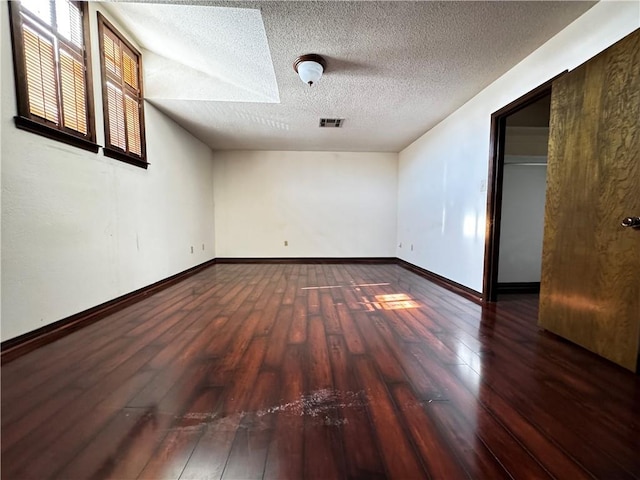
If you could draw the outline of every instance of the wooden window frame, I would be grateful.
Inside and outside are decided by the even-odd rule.
[[[84,67],[86,125],[87,133],[83,133],[64,126],[64,113],[61,107],[61,91],[57,91],[57,101],[59,120],[58,124],[40,117],[30,112],[24,42],[23,35],[22,7],[18,2],[8,1],[15,85],[18,115],[13,118],[17,128],[24,130],[96,153],[100,147],[96,143],[95,117],[91,63],[88,7],[86,1],[77,1],[71,2],[79,7],[82,17],[82,56]],[[50,35],[69,49],[71,43],[52,28],[40,21],[34,16],[29,15],[29,21],[44,31],[48,31]],[[56,82],[59,82],[60,68],[59,61],[55,60]]]
[[[146,155],[146,140],[145,127],[144,104],[142,65],[142,54],[120,33],[121,32],[98,11],[98,28],[101,74],[105,140],[105,145],[103,148],[104,155],[142,168],[147,168],[149,164]],[[138,92],[137,99],[139,112],[141,155],[139,156],[134,153],[122,149],[116,146],[111,143],[108,96],[107,81],[109,77],[105,64],[104,45],[104,29],[107,29],[130,50],[137,58],[137,70]],[[127,126],[125,113],[125,138],[128,143],[128,136],[126,133]]]

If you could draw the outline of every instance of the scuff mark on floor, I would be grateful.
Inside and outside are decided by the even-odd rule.
[[[285,414],[308,417],[328,426],[339,426],[347,424],[349,419],[339,416],[339,410],[346,408],[361,408],[365,406],[364,391],[356,392],[349,391],[345,392],[329,389],[320,389],[305,395],[301,395],[299,399],[253,412],[244,411],[221,417],[216,413],[202,412],[189,412],[174,418],[183,420],[188,425],[175,426],[170,430],[193,431],[206,427],[210,430],[223,431],[241,428],[248,428],[252,430],[258,430],[269,428],[269,422],[263,417],[275,414]],[[193,425],[188,421],[194,421]]]
[[[259,416],[280,412],[286,412],[294,415],[316,417],[326,415],[326,413],[335,409],[354,407],[363,407],[365,404],[362,399],[362,392],[344,392],[328,389],[320,389],[312,392],[306,395],[302,395],[298,400],[271,407],[257,412],[258,417]]]

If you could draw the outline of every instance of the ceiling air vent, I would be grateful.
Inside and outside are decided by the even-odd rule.
[[[332,127],[339,128],[343,125],[344,119],[336,118],[321,118],[319,123],[319,127],[323,128],[327,128]]]

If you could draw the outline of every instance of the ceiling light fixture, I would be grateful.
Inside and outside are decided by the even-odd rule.
[[[324,58],[316,54],[308,54],[297,57],[293,65],[294,69],[298,74],[303,82],[311,86],[319,80],[323,73],[326,66],[326,62]]]

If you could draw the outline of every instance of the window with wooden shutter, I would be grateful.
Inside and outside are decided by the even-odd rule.
[[[98,13],[103,96],[103,102],[105,125],[105,144],[104,151],[105,155],[146,168],[147,164],[146,159],[141,65],[141,55],[102,15]]]
[[[15,120],[18,127],[96,152],[93,103],[88,46],[88,23],[86,3],[67,0],[23,0],[9,2],[11,22],[18,111],[18,115]]]

